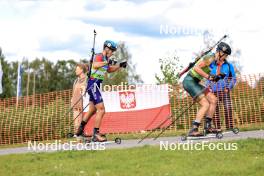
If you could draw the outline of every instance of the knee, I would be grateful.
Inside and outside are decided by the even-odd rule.
[[[97,113],[104,114],[105,114],[105,108],[103,107],[101,107],[97,109]]]
[[[89,109],[88,113],[85,113],[84,117],[89,118],[95,114],[96,114],[96,109]]]
[[[216,96],[212,96],[210,99],[210,104],[215,105],[217,104],[217,97]]]
[[[95,113],[96,112],[96,108],[95,107],[91,105],[90,107],[89,105],[89,110],[91,113]]]
[[[203,101],[202,105],[201,103],[202,108],[207,109],[205,110],[209,109],[210,103],[209,105],[209,101],[205,100],[206,101]]]
[[[91,109],[91,113],[94,114],[96,113],[96,108],[92,108],[94,109]]]

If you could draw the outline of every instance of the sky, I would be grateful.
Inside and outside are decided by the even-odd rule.
[[[131,59],[136,66],[136,71],[142,78],[145,83],[155,83],[155,73],[160,74],[159,63],[159,59],[171,55],[175,53],[179,56],[181,65],[185,66],[192,61],[197,53],[206,47],[204,33],[209,30],[209,37],[212,41],[216,41],[226,34],[230,37],[224,41],[231,44],[234,55],[230,56],[230,60],[236,60],[242,67],[242,74],[254,74],[263,72],[262,57],[261,51],[263,47],[261,42],[264,40],[264,23],[261,19],[264,15],[263,9],[264,5],[263,1],[259,0],[146,0],[39,0],[32,1],[30,0],[0,0],[0,46],[7,60],[13,61],[22,60],[22,58],[27,58],[31,60],[44,57],[51,61],[73,59],[77,61],[84,58],[89,58],[93,40],[93,31],[95,28],[97,32],[95,52],[101,52],[103,43],[107,39],[113,40],[117,42],[124,41],[132,57]]]

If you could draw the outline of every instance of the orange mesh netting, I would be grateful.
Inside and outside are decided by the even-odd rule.
[[[72,94],[72,90],[61,91],[48,93],[25,97],[21,97],[16,105],[16,97],[0,100],[0,144],[6,144],[23,143],[29,141],[38,141],[58,139],[66,137],[67,133],[73,131],[73,125],[71,122],[73,118],[73,114],[70,110],[70,101]],[[262,129],[264,120],[264,74],[259,74],[257,75],[248,75],[238,76],[235,88],[230,92],[232,112],[228,114],[232,120],[226,123],[224,108],[224,104],[219,101],[219,118],[215,119],[216,124],[220,124],[222,129],[225,129],[229,122],[235,127],[252,128],[258,127]],[[192,102],[191,97],[183,90],[182,85],[171,86],[170,97],[170,105],[172,118],[176,118],[186,107],[187,109]],[[169,130],[188,130],[194,118],[199,107],[196,103],[169,128]],[[144,118],[145,114],[139,114],[140,118]],[[126,118],[126,114],[124,112],[124,119]]]

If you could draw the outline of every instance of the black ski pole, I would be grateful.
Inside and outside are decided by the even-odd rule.
[[[91,53],[91,55],[89,69],[87,74],[88,78],[89,81],[89,79],[91,74],[91,70],[94,54],[95,56],[95,49],[94,51],[95,43],[95,39],[97,34],[95,30],[96,29],[94,29],[93,46],[91,50],[92,55]],[[63,116],[63,117],[70,112],[71,112],[75,105],[78,104],[86,93],[92,86],[90,88],[86,89],[83,95],[81,95],[81,96],[74,104]],[[82,112],[83,114],[84,109],[88,107],[89,103],[88,103],[85,108],[83,108],[81,112],[71,121],[69,126],[79,117]]]
[[[91,48],[92,55],[90,61],[90,63],[93,62],[91,61],[94,56],[95,52],[94,53],[95,40],[96,34],[97,34],[95,30],[94,31],[93,46],[92,50]],[[74,105],[72,105],[70,109],[65,113],[63,117],[70,112],[71,112],[75,105],[78,104],[79,102],[83,97],[83,94],[74,104]],[[90,75],[89,77],[90,73],[91,75],[90,71],[91,73],[90,69],[91,70],[89,65],[89,69],[88,74],[87,72],[88,76],[89,79]],[[84,94],[88,91],[86,90]]]
[[[95,39],[97,34],[95,30],[94,28],[94,35],[93,42],[93,46],[91,50],[91,57],[89,63],[90,61],[89,68],[87,75],[88,79],[87,80],[89,81],[91,74],[91,69],[93,61],[93,60],[95,53],[94,46],[95,48]],[[84,109],[88,107],[89,103],[82,109],[82,110],[72,121],[70,124],[70,126],[73,122],[74,121],[78,118],[81,113],[83,113]],[[89,88],[90,90],[93,85],[92,85],[87,89],[86,90],[84,94],[84,95],[82,95],[80,99],[82,99],[85,94],[87,91],[88,93]],[[88,85],[88,82],[87,83]]]
[[[80,111],[78,115],[70,122],[69,126],[71,126],[74,121],[78,118],[89,105],[89,103],[81,110],[83,111]]]
[[[193,101],[191,105],[190,104],[188,108],[187,108],[182,112],[181,113],[181,114],[170,123],[171,124],[166,127],[162,129],[162,131],[152,140],[156,140],[159,136],[160,138],[160,134],[161,135],[174,123],[181,117],[182,117],[182,115],[190,109],[195,103],[195,101]]]
[[[160,127],[164,124],[166,123],[164,122],[167,122],[170,118],[171,120],[172,116],[170,114],[162,123],[158,125],[159,126],[153,129],[139,141],[138,140],[138,145],[140,143],[147,138],[153,133],[157,130],[161,128]]]
[[[155,140],[161,135],[174,123],[181,117],[182,117],[182,115],[186,112],[196,103],[195,99],[198,97],[196,95],[193,99],[193,101],[189,107],[188,107],[182,112],[180,112],[182,113],[169,124],[171,125],[169,125],[165,128],[161,129],[163,130],[152,140]],[[212,83],[206,86],[203,90],[204,91],[210,87],[211,85],[216,84],[216,82],[212,82]],[[223,79],[222,75],[220,79]]]
[[[137,143],[140,143],[148,137],[153,133],[159,129],[161,128],[161,126],[165,124],[165,122],[169,121],[168,120],[173,118],[172,114],[171,116],[170,114],[166,119],[155,128],[152,130]],[[180,107],[180,112],[178,113],[181,113],[183,108],[184,107]]]

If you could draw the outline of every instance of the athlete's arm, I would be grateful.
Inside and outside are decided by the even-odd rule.
[[[103,55],[99,54],[100,55],[96,55],[93,61],[93,66],[92,64],[93,68],[94,69],[98,69],[108,64],[106,58],[105,60]]]
[[[198,74],[207,79],[209,78],[209,75],[202,70],[203,67],[207,66],[206,62],[204,61],[199,62],[194,68],[194,72],[195,70]]]
[[[100,62],[94,61],[93,64],[93,68],[96,69],[100,68],[108,64],[107,62]]]

